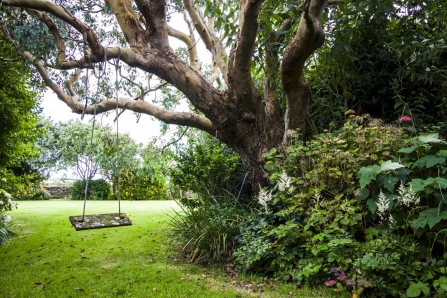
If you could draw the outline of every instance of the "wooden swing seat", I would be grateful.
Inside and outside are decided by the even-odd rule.
[[[71,223],[76,230],[76,231],[93,229],[104,228],[116,227],[123,226],[129,226],[133,224],[130,219],[126,214],[122,213],[110,213],[108,214],[97,214],[89,215],[81,216],[83,215],[75,216],[70,216],[69,219]]]

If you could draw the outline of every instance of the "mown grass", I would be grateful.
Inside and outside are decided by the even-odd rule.
[[[76,232],[68,220],[68,216],[82,214],[82,202],[78,201],[53,200],[19,202],[18,209],[11,212],[13,229],[18,235],[0,248],[0,297],[192,297],[286,297],[292,295],[298,297],[327,297],[331,293],[325,289],[298,289],[292,285],[267,282],[241,276],[236,278],[228,276],[219,268],[206,268],[179,263],[174,253],[167,253],[169,242],[168,221],[174,210],[180,210],[174,201],[125,201],[121,203],[121,211],[127,214],[133,221],[133,226],[104,229],[89,230]],[[104,201],[87,202],[87,214],[117,212],[116,202]]]

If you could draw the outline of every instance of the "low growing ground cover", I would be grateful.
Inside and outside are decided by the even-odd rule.
[[[99,229],[76,232],[68,220],[68,216],[82,214],[82,203],[78,201],[52,200],[48,201],[20,201],[18,208],[10,213],[12,220],[12,229],[17,233],[17,237],[10,240],[0,248],[0,297],[188,297],[286,297],[290,295],[301,297],[329,296],[326,289],[317,290],[299,289],[292,285],[280,284],[271,281],[241,276],[236,277],[227,275],[219,268],[206,268],[179,263],[174,251],[167,253],[169,244],[169,235],[168,226],[169,216],[178,206],[174,201],[127,201],[121,203],[121,209],[133,220],[133,226],[110,229]],[[87,203],[87,214],[117,212],[116,202],[93,201]]]

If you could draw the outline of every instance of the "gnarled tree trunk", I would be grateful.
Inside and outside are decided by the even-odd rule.
[[[296,5],[303,14],[298,26],[293,26],[290,20],[285,20],[281,27],[272,31],[270,39],[266,42],[264,48],[266,55],[262,93],[255,84],[251,71],[257,36],[259,14],[263,6],[264,0],[239,0],[239,5],[236,25],[238,29],[229,54],[214,29],[213,17],[205,18],[201,9],[190,0],[183,0],[184,11],[188,34],[173,28],[167,22],[167,5],[165,0],[110,0],[91,5],[104,10],[111,9],[128,46],[120,48],[103,44],[99,34],[82,19],[54,2],[39,0],[3,0],[3,6],[20,8],[22,14],[32,15],[35,21],[45,24],[57,50],[47,55],[52,56],[54,62],[50,62],[14,37],[14,26],[7,26],[18,21],[11,12],[0,24],[3,32],[2,38],[14,45],[23,58],[36,68],[43,80],[74,113],[94,114],[94,105],[88,105],[85,109],[73,85],[79,78],[82,69],[89,68],[103,60],[118,59],[129,66],[154,75],[181,91],[199,113],[172,112],[144,99],[143,88],[135,83],[142,90],[141,95],[134,98],[118,98],[118,107],[152,116],[168,124],[191,126],[211,134],[235,150],[241,156],[254,188],[269,184],[263,173],[264,153],[287,142],[290,134],[298,129],[300,134],[304,134],[306,127],[306,115],[310,100],[310,89],[304,77],[304,66],[306,59],[324,42],[324,34],[321,24],[321,17],[328,0],[306,0]],[[211,76],[201,72],[196,46],[195,31],[212,55]],[[176,37],[188,46],[189,62],[175,55],[169,44],[168,36]],[[66,81],[66,90],[51,78],[55,70],[76,70]],[[295,27],[296,34],[281,54],[278,44],[285,37],[281,32]],[[111,99],[100,102],[96,108],[98,114],[116,109],[116,101]],[[82,44],[83,51],[70,49],[78,54],[67,57],[71,46],[69,42],[71,35]],[[281,81],[274,80],[268,69],[274,69],[281,74]],[[227,87],[224,91],[215,86],[220,76]],[[286,98],[278,98],[276,90],[282,87]],[[281,110],[280,100],[285,100],[285,111]],[[150,87],[146,93],[158,89]]]

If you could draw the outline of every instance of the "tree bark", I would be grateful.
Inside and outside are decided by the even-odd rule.
[[[33,65],[48,87],[75,113],[93,114],[94,108],[91,104],[84,111],[84,105],[77,94],[74,85],[81,75],[82,69],[94,67],[95,63],[118,58],[123,63],[154,75],[182,92],[198,113],[183,113],[167,110],[147,101],[130,98],[118,98],[118,107],[150,115],[166,123],[195,127],[214,136],[235,150],[241,157],[253,187],[257,190],[269,184],[263,169],[265,161],[263,155],[272,149],[288,143],[290,132],[298,130],[303,136],[306,129],[306,117],[311,95],[309,86],[304,76],[305,61],[324,42],[324,33],[321,24],[321,17],[328,0],[305,0],[299,7],[303,13],[294,37],[287,46],[283,54],[279,53],[278,43],[282,37],[274,32],[265,46],[267,60],[263,63],[265,78],[256,86],[251,71],[258,33],[258,19],[264,0],[239,0],[238,30],[229,55],[217,33],[213,31],[213,20],[207,23],[199,7],[190,0],[183,0],[184,7],[189,16],[188,35],[167,25],[166,0],[108,0],[106,5],[111,9],[127,44],[127,48],[109,47],[103,45],[100,38],[89,25],[67,10],[49,1],[37,0],[3,0],[3,5],[20,8],[37,16],[48,28],[57,48],[55,56],[56,65],[49,66],[32,52],[23,49],[12,36],[4,21],[0,21],[3,39],[14,45],[25,61]],[[60,21],[83,37],[83,48],[89,49],[75,59],[67,60],[67,39],[61,33]],[[213,56],[212,72],[208,79],[201,73],[192,26]],[[186,62],[175,55],[169,45],[168,34],[184,42],[188,48],[190,61]],[[65,81],[68,93],[52,79],[52,70],[75,70],[75,74]],[[111,98],[98,104],[96,109],[99,114],[116,109],[116,99]],[[221,73],[227,85],[227,90],[220,90],[213,85]],[[276,94],[282,83],[285,95],[285,111],[281,110],[280,99]],[[280,70],[281,84],[269,73],[269,69]],[[276,30],[288,30],[292,27],[289,20]]]

